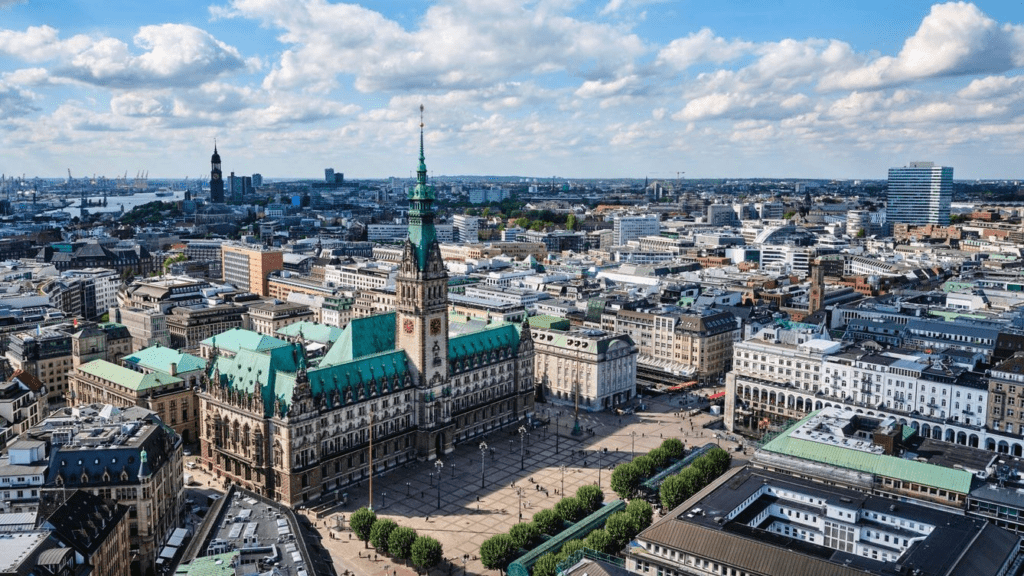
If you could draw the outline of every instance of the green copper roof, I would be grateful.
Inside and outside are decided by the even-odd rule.
[[[283,340],[251,331],[238,328],[234,328],[202,341],[202,345],[211,346],[216,345],[219,350],[236,353],[243,348],[259,351],[291,345]]]
[[[568,330],[571,328],[571,324],[568,319],[550,315],[537,315],[528,318],[528,321],[531,327],[554,330]]]
[[[276,405],[280,402],[290,404],[294,382],[294,373],[298,367],[299,344],[286,344],[286,346],[262,351],[258,351],[242,348],[233,358],[218,357],[216,367],[220,374],[221,380],[229,384],[231,388],[245,394],[260,394],[264,406],[265,414],[269,416],[274,414]],[[281,375],[289,374],[292,380],[281,382]]]
[[[175,363],[177,373],[182,373],[205,369],[206,361],[200,357],[185,353],[181,353],[174,349],[157,345],[136,352],[121,359],[123,361],[137,366],[170,374],[171,370],[170,365]]]
[[[417,185],[410,191],[409,198],[410,202],[409,217],[409,238],[414,248],[418,270],[425,270],[427,261],[432,247],[437,244],[437,236],[433,221],[434,215],[432,204],[436,197],[434,189],[427,184],[427,169],[425,163],[423,140],[423,108],[421,104],[420,141],[420,148],[419,163],[417,171]]]
[[[971,490],[972,473],[962,470],[958,470],[891,456],[875,454],[791,437],[791,433],[808,419],[818,414],[816,410],[796,424],[792,426],[762,448],[763,450],[838,467],[901,480],[936,488],[966,494]]]
[[[182,383],[182,379],[159,372],[144,374],[117,365],[101,359],[81,365],[78,369],[82,372],[118,384],[136,392],[141,392],[153,388]]]
[[[393,350],[358,358],[339,364],[328,366],[323,366],[310,370],[308,374],[311,390],[314,395],[325,393],[331,396],[336,390],[339,394],[339,400],[342,404],[357,401],[386,392],[404,388],[405,384],[404,378],[408,371],[408,358],[403,350]]]
[[[324,344],[330,344],[338,340],[343,333],[343,329],[337,327],[306,321],[301,321],[281,328],[276,331],[276,334],[284,337],[297,338],[301,335],[304,340]]]
[[[395,350],[395,332],[396,314],[392,312],[361,318],[353,319],[345,328],[339,337],[320,361],[319,366],[324,367],[350,361],[360,357]]]
[[[448,360],[453,362],[482,352],[487,352],[509,347],[514,354],[518,349],[519,331],[516,325],[508,323],[499,323],[490,325],[479,331],[451,337],[448,344]]]

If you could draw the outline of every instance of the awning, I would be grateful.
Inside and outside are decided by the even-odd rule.
[[[667,388],[668,391],[676,391],[691,387],[699,383],[696,381],[689,381],[684,383]]]
[[[724,397],[726,394],[725,390],[712,395],[708,397],[709,400],[713,400]]]

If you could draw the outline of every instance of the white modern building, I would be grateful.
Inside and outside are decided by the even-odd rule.
[[[660,223],[658,215],[654,214],[649,214],[640,216],[620,216],[613,219],[613,241],[615,246],[623,246],[632,240],[636,240],[642,237],[649,236],[657,236],[660,231]]]
[[[931,162],[911,162],[909,166],[900,168],[890,168],[888,172],[888,190],[887,219],[892,222],[919,225],[930,224],[949,225],[953,183],[953,167],[936,166]]]

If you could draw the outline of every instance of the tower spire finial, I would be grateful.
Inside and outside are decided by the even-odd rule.
[[[214,149],[214,153],[218,152],[217,151],[217,140],[215,136],[214,141],[215,146]]]
[[[423,118],[424,114],[424,106],[421,102],[420,107],[420,154],[419,158],[421,166],[425,166],[424,143],[424,122]]]

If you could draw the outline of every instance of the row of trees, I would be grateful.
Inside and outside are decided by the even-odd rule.
[[[603,493],[597,485],[584,485],[578,489],[575,496],[563,498],[551,509],[542,510],[535,514],[532,522],[515,524],[507,534],[498,534],[483,542],[480,549],[480,558],[486,568],[504,571],[513,560],[520,555],[520,550],[528,550],[540,543],[544,535],[553,536],[563,530],[566,523],[576,523],[602,506],[604,498]]]
[[[672,438],[663,441],[660,447],[644,455],[634,458],[631,462],[623,463],[616,467],[611,476],[611,487],[621,499],[632,499],[638,497],[641,484],[685,455],[685,447],[680,440]]]
[[[705,454],[694,460],[692,464],[679,473],[669,477],[661,484],[659,495],[664,510],[668,511],[681,504],[709,484],[715,479],[729,469],[731,465],[731,455],[726,450],[716,447]]]
[[[400,526],[391,519],[378,519],[374,511],[364,507],[357,510],[350,516],[350,526],[357,537],[365,543],[369,542],[380,553],[402,561],[410,560],[417,570],[427,571],[441,563],[443,557],[442,545],[435,539],[428,536],[420,536],[412,528]]]
[[[566,542],[558,551],[548,553],[538,559],[533,567],[532,576],[556,576],[557,566],[574,553],[584,548],[588,548],[605,554],[614,555],[624,548],[634,537],[649,526],[653,519],[653,509],[646,501],[637,499],[630,502],[623,511],[617,512],[608,517],[604,527],[596,529],[589,533],[585,539],[576,539]]]

